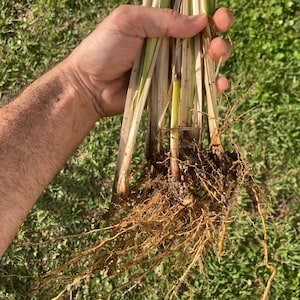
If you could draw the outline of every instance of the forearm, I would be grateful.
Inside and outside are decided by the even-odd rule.
[[[69,78],[64,66],[59,65],[29,86],[15,101],[0,109],[0,235],[0,256],[2,255],[22,223],[24,219],[46,186],[55,175],[89,131],[100,116],[93,105],[93,101],[76,89],[77,83]]]

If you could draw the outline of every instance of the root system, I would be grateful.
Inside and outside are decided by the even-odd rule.
[[[94,273],[112,282],[118,283],[109,289],[103,288],[102,300],[119,291],[125,292],[140,283],[150,273],[154,274],[156,269],[167,261],[168,269],[164,269],[164,273],[170,274],[170,280],[174,283],[165,298],[171,300],[182,284],[186,282],[192,268],[196,267],[203,271],[205,263],[205,257],[208,251],[214,251],[219,257],[222,253],[223,243],[231,210],[235,203],[240,190],[243,186],[250,192],[257,203],[258,210],[262,221],[264,232],[264,250],[266,267],[272,272],[262,299],[266,299],[276,270],[268,261],[267,234],[260,199],[261,195],[252,178],[246,165],[241,159],[238,152],[225,152],[221,157],[209,151],[205,153],[201,152],[195,147],[182,150],[182,156],[179,162],[181,174],[181,181],[177,180],[171,175],[168,156],[163,160],[156,159],[157,163],[145,169],[145,173],[131,189],[129,196],[125,198],[115,196],[106,215],[107,222],[113,225],[100,230],[103,234],[99,242],[75,255],[67,262],[59,268],[43,276],[33,292],[43,290],[61,290],[56,299],[62,299],[68,291],[76,290],[82,281],[87,282]],[[68,276],[63,274],[74,274]]]
[[[129,197],[124,198],[115,197],[107,216],[108,220],[117,224],[111,231],[111,235],[115,238],[97,252],[94,264],[94,270],[105,270],[112,276],[132,269],[131,280],[125,284],[127,285],[141,278],[167,258],[173,259],[172,268],[180,270],[182,275],[173,287],[171,296],[185,279],[191,268],[197,265],[203,270],[202,259],[209,250],[217,250],[220,229],[225,222],[235,198],[236,193],[243,184],[247,173],[245,166],[237,153],[225,153],[221,157],[209,152],[202,154],[196,147],[192,152],[190,147],[182,151],[183,156],[179,163],[181,174],[181,181],[174,179],[169,170],[169,159],[159,161],[150,167],[151,171],[148,175],[144,175],[135,187],[131,189]],[[145,273],[140,274],[138,266],[147,266]]]

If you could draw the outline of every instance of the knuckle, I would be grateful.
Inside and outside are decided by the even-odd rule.
[[[165,36],[169,36],[171,35],[170,31],[172,27],[174,22],[179,16],[179,14],[175,11],[171,9],[167,8],[164,8],[162,9],[163,19],[166,21],[162,23],[161,26],[163,29],[164,34]]]

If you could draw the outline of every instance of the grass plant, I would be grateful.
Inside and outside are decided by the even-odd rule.
[[[116,225],[108,228],[104,238],[85,254],[96,253],[91,267],[93,271],[104,270],[110,274],[110,278],[116,278],[121,274],[128,273],[130,278],[112,290],[109,295],[125,288],[142,279],[168,258],[172,259],[176,270],[183,273],[168,293],[168,297],[173,298],[180,287],[185,281],[191,268],[197,266],[202,268],[202,257],[211,249],[216,249],[219,228],[222,223],[218,254],[222,252],[222,244],[230,211],[240,187],[245,184],[254,192],[259,206],[261,194],[253,186],[248,170],[239,153],[224,152],[220,136],[216,85],[217,69],[214,61],[208,54],[209,45],[214,35],[210,21],[205,29],[195,38],[185,40],[153,38],[146,39],[145,44],[134,63],[128,91],[122,126],[112,202],[107,215],[108,222]],[[147,149],[149,169],[134,185],[130,187],[130,165],[142,116],[146,103],[148,104],[148,126],[150,130],[147,135],[150,140],[147,144],[152,149]],[[151,1],[144,1],[143,5],[151,5],[155,7],[170,7],[179,13],[192,14],[206,13],[210,18],[215,9],[215,1]],[[203,117],[206,116],[209,133],[207,137],[208,150],[203,149]],[[160,94],[166,98],[157,97],[156,86],[151,81],[156,74],[161,81]],[[275,271],[266,258],[266,265],[273,271],[268,284],[274,279]],[[80,253],[70,263],[77,263],[84,256]],[[164,136],[168,131],[169,143],[164,144]],[[57,269],[50,277],[56,276],[62,269]],[[268,285],[263,299],[266,299],[270,287]],[[142,265],[146,270],[140,274],[138,270]],[[265,253],[268,257],[265,231]],[[201,138],[196,141],[191,133]],[[165,62],[159,67],[156,62]],[[166,48],[160,49],[164,41]],[[168,100],[168,90],[172,98]]]
[[[233,56],[220,71],[231,79],[232,89],[218,101],[219,117],[221,125],[228,123],[232,125],[230,132],[222,135],[223,149],[231,148],[231,140],[237,141],[242,157],[247,158],[255,178],[272,199],[271,206],[262,203],[268,231],[269,260],[276,266],[277,273],[270,290],[270,299],[299,300],[299,269],[300,261],[299,248],[299,147],[299,57],[299,1],[271,1],[266,2],[232,1],[219,1],[219,5],[230,7],[235,15],[235,24],[227,37],[233,44]],[[110,203],[120,128],[120,117],[100,121],[79,149],[49,186],[28,217],[13,243],[0,263],[0,299],[32,299],[55,298],[62,290],[70,299],[97,299],[132,278],[129,272],[112,279],[103,270],[86,276],[82,272],[90,262],[88,255],[52,283],[57,289],[38,289],[34,295],[27,295],[47,273],[61,267],[78,253],[94,246],[103,236],[102,229],[108,225],[102,219]],[[21,89],[20,84],[27,84],[62,58],[106,15],[116,6],[129,1],[46,1],[0,1],[0,88],[1,100],[5,102]],[[263,294],[270,274],[263,261],[263,232],[256,202],[243,191],[231,211],[227,227],[222,256],[219,260],[213,251],[208,252],[203,263],[204,273],[199,272],[199,268],[190,268],[188,278],[177,290],[176,299],[259,299]],[[175,271],[173,259],[165,258],[160,265],[155,266],[150,273],[146,274],[142,282],[133,282],[131,286],[116,292],[110,299],[163,299],[166,290],[171,290],[175,282],[184,273]],[[146,127],[141,122],[142,129],[138,134],[136,147],[130,169],[139,171],[143,165],[144,144]],[[196,141],[203,140],[198,130],[189,131]],[[146,262],[134,275],[142,275],[150,265]],[[169,131],[163,131],[163,143],[167,140]],[[165,123],[161,120],[154,123],[160,128]],[[161,153],[162,145],[150,153]],[[158,110],[168,110],[165,102]],[[198,110],[191,110],[196,120]],[[230,109],[238,104],[235,110]]]

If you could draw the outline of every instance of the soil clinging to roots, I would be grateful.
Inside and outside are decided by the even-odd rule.
[[[205,255],[211,250],[216,252],[217,256],[221,256],[223,249],[223,243],[231,210],[234,205],[241,188],[245,188],[256,201],[259,214],[261,218],[264,232],[264,258],[266,267],[271,273],[262,300],[267,299],[276,270],[269,262],[268,258],[267,235],[261,200],[262,192],[249,173],[247,166],[240,157],[239,152],[227,152],[218,155],[208,151],[204,153],[195,147],[183,149],[179,163],[180,167],[181,181],[175,180],[170,171],[169,156],[162,159],[156,159],[156,163],[145,168],[145,173],[131,188],[129,196],[124,198],[115,196],[105,217],[111,226],[93,231],[101,232],[101,238],[93,245],[84,249],[76,254],[60,267],[42,276],[30,294],[41,291],[46,294],[51,290],[61,291],[55,299],[64,299],[70,290],[75,292],[81,286],[81,282],[88,282],[93,274],[101,274],[101,280],[111,282],[111,288],[107,288],[104,283],[99,285],[102,300],[119,291],[124,295],[143,281],[147,274],[156,272],[156,268],[163,266],[163,273],[168,275],[168,281],[174,285],[163,298],[170,299],[177,293],[179,288],[183,283],[188,282],[188,277],[192,268],[197,267],[204,271]]]
[[[166,258],[173,260],[172,268],[179,270],[182,275],[177,281],[169,295],[174,293],[187,276],[190,269],[196,265],[203,269],[202,259],[209,249],[216,250],[221,229],[227,217],[235,198],[236,193],[243,184],[247,173],[245,166],[237,153],[226,153],[221,156],[208,152],[204,154],[199,151],[192,151],[186,148],[180,162],[181,181],[174,179],[169,170],[169,160],[161,161],[150,167],[150,174],[144,175],[131,191],[129,196],[125,198],[115,197],[107,214],[107,219],[117,225],[111,229],[109,242],[101,247],[97,252],[93,267],[94,271],[105,269],[110,276],[130,271],[132,279],[118,288],[126,286],[142,278],[150,272]],[[142,265],[144,272],[140,273]]]

